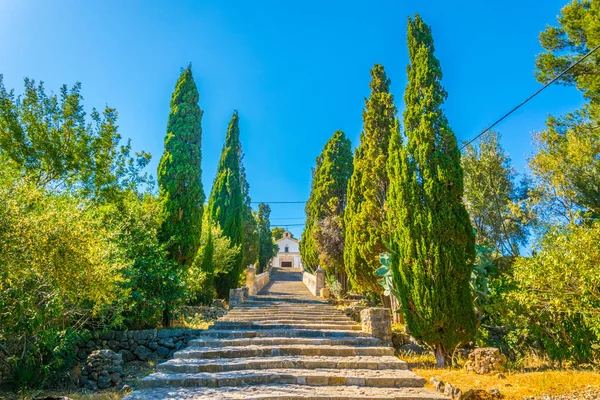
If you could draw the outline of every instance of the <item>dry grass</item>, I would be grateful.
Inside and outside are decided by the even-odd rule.
[[[525,397],[548,395],[556,396],[584,391],[590,388],[600,393],[600,372],[571,369],[560,370],[550,369],[535,372],[509,371],[503,373],[504,378],[499,378],[498,374],[478,375],[460,368],[448,369],[441,369],[435,368],[435,359],[432,354],[401,356],[400,358],[408,362],[414,372],[428,380],[427,387],[434,388],[429,381],[431,377],[447,382],[465,391],[469,389],[479,389],[483,390],[498,389],[505,399],[517,399],[521,400]],[[459,367],[463,364],[465,360],[459,360]],[[540,360],[535,360],[539,366]]]

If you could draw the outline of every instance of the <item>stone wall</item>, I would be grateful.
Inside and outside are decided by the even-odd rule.
[[[319,266],[316,271],[314,275],[307,272],[303,270],[303,282],[305,285],[313,295],[318,297],[321,296],[321,289],[325,288],[325,271]]]
[[[255,282],[254,280],[255,289],[256,293],[257,293],[269,284],[271,271],[270,269],[266,269],[268,270],[264,272],[255,276]]]
[[[174,352],[186,346],[189,340],[193,339],[198,335],[205,331],[197,329],[162,329],[160,330],[153,329],[149,330],[112,331],[104,332],[95,332],[87,342],[83,343],[76,347],[76,351],[79,359],[86,360],[89,355],[96,350],[109,349],[117,353],[121,354],[123,361],[162,359],[167,358],[172,356]]]
[[[372,336],[380,339],[387,345],[391,343],[391,313],[389,309],[385,308],[365,308],[360,313],[363,331],[371,334]]]
[[[316,276],[305,271],[303,273],[303,282],[305,285],[313,295],[317,296],[319,295],[316,290],[317,282]]]

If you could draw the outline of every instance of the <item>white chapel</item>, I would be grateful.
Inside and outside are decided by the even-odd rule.
[[[272,265],[275,267],[292,267],[297,268],[301,266],[301,259],[299,247],[299,241],[293,238],[290,232],[286,230],[284,233],[282,238],[276,241],[276,243],[279,247],[279,251],[272,261]]]

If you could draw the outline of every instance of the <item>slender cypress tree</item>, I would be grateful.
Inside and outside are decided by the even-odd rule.
[[[389,183],[386,167],[390,138],[399,131],[393,95],[389,91],[390,81],[381,65],[376,64],[371,71],[371,92],[363,111],[363,130],[360,137],[360,144],[354,153],[353,172],[348,185],[347,198],[347,206],[345,212],[345,239],[344,258],[348,275],[355,290],[363,292],[368,290],[381,293],[382,289],[374,272],[380,266],[379,255],[386,250],[388,237],[384,207]]]
[[[433,37],[430,29],[417,14],[408,24],[408,47],[409,51],[408,82],[405,93],[404,121],[407,144],[403,150],[398,136],[390,144],[389,173],[392,178],[387,207],[391,236],[390,245],[393,274],[408,327],[412,335],[427,344],[434,350],[438,366],[442,367],[451,364],[451,355],[457,345],[472,339],[475,329],[475,317],[471,292],[469,284],[474,260],[474,235],[463,200],[463,173],[457,141],[442,110],[442,106],[447,94],[441,84],[442,74],[439,61],[434,55]]]
[[[240,163],[241,146],[239,136],[238,113],[235,111],[229,124],[226,137],[217,172],[209,200],[208,211],[212,221],[218,223],[222,230],[224,235],[230,238],[232,245],[242,245],[244,240],[243,218],[244,212],[244,202],[241,184]],[[233,260],[230,270],[226,273],[215,276],[216,291],[219,297],[226,298],[229,293],[229,289],[237,287],[243,267],[243,250]]]
[[[301,256],[304,267],[310,271],[314,271],[317,269],[319,262],[318,254],[315,242],[312,234],[315,222],[314,219],[308,217],[309,212],[307,207],[306,210],[307,216],[305,228],[302,234],[299,246]]]
[[[244,201],[243,219],[244,235],[244,243],[242,247],[243,255],[243,265],[253,264],[257,262],[259,253],[259,230],[255,214],[252,210],[251,203],[251,199],[249,193],[250,187],[247,181],[243,160],[244,156],[240,146],[240,174],[242,194]]]
[[[203,210],[205,197],[201,179],[201,121],[203,113],[198,104],[199,94],[193,78],[190,64],[181,74],[177,82],[170,104],[171,110],[169,115],[163,155],[158,166],[158,181],[160,193],[162,221],[159,237],[166,244],[171,258],[183,266],[188,266],[193,262],[200,244]]]
[[[275,243],[270,228],[270,216],[271,210],[269,205],[264,203],[260,203],[257,217],[258,219],[259,241],[259,255],[258,259],[259,273],[265,270],[269,262],[278,252],[278,247]]]
[[[325,145],[323,151],[317,158],[312,182],[311,193],[306,208],[307,220],[311,229],[307,230],[311,236],[316,250],[320,265],[329,272],[335,273],[340,283],[345,287],[346,279],[343,256],[344,241],[343,232],[343,216],[346,203],[346,195],[349,179],[352,172],[352,150],[350,141],[341,130],[337,130]]]

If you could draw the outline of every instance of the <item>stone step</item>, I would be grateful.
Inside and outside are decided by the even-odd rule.
[[[282,319],[275,317],[269,318],[255,320],[251,318],[246,319],[226,318],[219,319],[219,322],[238,322],[245,323],[243,322],[254,323],[266,323],[282,325],[299,324],[325,324],[343,326],[353,326],[358,324],[352,320],[341,321],[331,320],[327,318],[319,318],[317,317],[309,319],[302,318],[290,319]]]
[[[326,345],[363,346],[382,346],[381,340],[370,337],[348,338],[309,338],[287,337],[271,337],[269,338],[250,338],[228,339],[197,339],[191,340],[188,344],[188,348],[199,347],[209,347],[214,348],[240,346],[257,345],[287,345],[291,344],[302,345]]]
[[[183,373],[216,372],[222,372],[254,369],[255,370],[285,368],[308,369],[318,368],[337,369],[364,369],[387,370],[391,373],[395,370],[404,370],[408,369],[407,363],[393,356],[366,356],[344,357],[302,356],[282,356],[278,357],[261,357],[217,359],[172,359],[158,365],[157,370],[162,371],[167,371]]]
[[[278,315],[282,314],[293,315],[313,315],[336,316],[346,316],[343,312],[336,310],[317,310],[295,309],[271,309],[265,308],[257,310],[253,310],[241,309],[237,307],[230,311],[228,315]]]
[[[275,329],[273,328],[282,329],[290,329],[327,330],[362,331],[362,326],[356,324],[352,325],[323,324],[311,323],[294,323],[288,324],[266,323],[235,322],[232,321],[216,321],[213,325],[213,327],[221,330],[226,329]]]
[[[318,330],[298,329],[275,329],[253,330],[229,330],[215,329],[211,326],[209,329],[195,336],[200,339],[205,337],[230,339],[239,338],[270,337],[307,337],[311,338],[318,337],[334,337],[338,338],[349,337],[371,337],[367,332],[359,331]]]
[[[165,399],[174,400],[285,400],[305,400],[309,399],[316,400],[447,400],[448,398],[429,390],[421,388],[383,388],[352,386],[333,386],[329,387],[300,385],[288,385],[271,385],[207,388],[179,388],[149,389],[137,391],[127,396],[123,400],[161,400]]]
[[[408,370],[383,371],[379,370],[346,369],[342,370],[322,369],[266,369],[257,371],[250,370],[227,372],[205,373],[172,373],[160,372],[154,373],[142,379],[137,386],[144,388],[154,388],[170,386],[191,387],[216,387],[273,384],[290,384],[314,386],[344,386],[351,385],[369,387],[424,387],[426,380]]]
[[[350,319],[344,314],[323,313],[301,312],[288,312],[290,311],[282,312],[234,312],[235,310],[230,312],[225,316],[232,318],[240,318],[251,317],[255,318],[260,317],[269,317],[276,316],[280,318],[283,317],[320,317],[324,316],[328,318],[337,319]]]
[[[289,356],[379,356],[386,355],[390,356],[394,354],[394,349],[390,347],[364,347],[340,346],[289,345],[265,346],[257,345],[255,346],[223,347],[221,348],[188,348],[174,352],[174,358],[184,359],[195,358],[225,358],[258,357]]]

